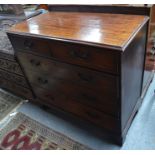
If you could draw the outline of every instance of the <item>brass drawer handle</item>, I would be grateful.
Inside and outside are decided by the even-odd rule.
[[[100,117],[97,113],[88,111],[86,111],[86,114],[90,117],[94,119],[100,119]]]
[[[32,41],[26,40],[25,39],[24,44],[25,48],[30,49],[32,48],[34,44],[33,43]]]
[[[47,79],[43,79],[40,77],[38,77],[38,82],[42,84],[47,84],[48,82],[48,80]]]
[[[80,78],[81,79],[85,81],[90,82],[94,79],[93,78],[91,75],[87,75],[82,73],[78,73],[78,75]]]
[[[84,59],[88,59],[90,54],[88,53],[90,52],[85,52],[75,51],[71,51],[70,53],[72,57],[77,58]]]
[[[30,63],[35,66],[40,66],[41,64],[41,62],[39,61],[33,60],[35,59],[30,59]]]

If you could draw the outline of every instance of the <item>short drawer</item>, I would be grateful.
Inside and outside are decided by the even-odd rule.
[[[0,82],[1,86],[0,84],[1,88],[2,88],[9,91],[14,94],[17,95],[18,95],[26,99],[30,99],[34,97],[33,96],[31,90],[27,88],[21,86],[7,80],[0,78]]]
[[[100,111],[96,110],[95,109],[80,103],[80,102],[74,100],[70,98],[64,98],[62,94],[59,94],[59,99],[54,99],[56,98],[52,97],[53,95],[53,93],[49,91],[47,91],[38,87],[33,86],[37,92],[37,96],[40,100],[41,98],[42,103],[52,107],[52,106],[56,106],[56,107],[65,111],[73,114],[78,116],[83,119],[85,119],[97,125],[106,129],[108,129],[112,131],[117,132],[119,131],[119,120],[116,118],[106,114]]]
[[[34,73],[37,72],[41,74],[41,77],[45,78],[43,79],[50,77],[51,81],[54,77],[56,79],[63,80],[89,88],[95,90],[99,90],[105,92],[111,92],[119,94],[118,93],[118,77],[107,74],[84,68],[73,65],[68,64],[59,62],[57,61],[51,60],[30,54],[22,52],[18,52],[18,57],[20,62],[24,68],[28,76],[29,76],[33,76]],[[33,81],[32,82],[35,80],[33,78]],[[32,77],[31,78],[32,81]]]
[[[78,44],[66,43],[62,42],[50,41],[50,48],[52,53],[52,57],[57,59],[58,60],[69,63],[74,64],[81,66],[87,67],[93,69],[104,71],[116,74],[118,74],[118,64],[119,66],[118,56],[119,56],[117,52],[115,51],[103,48],[95,47],[86,45]]]
[[[48,42],[48,40],[41,39],[33,37],[20,36],[16,35],[9,35],[9,39],[10,39],[12,44],[15,50],[16,48],[18,51],[18,49],[30,52],[34,52],[39,54],[47,56],[51,56],[50,48]]]

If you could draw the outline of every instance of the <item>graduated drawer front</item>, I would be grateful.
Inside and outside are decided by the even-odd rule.
[[[74,82],[74,84],[69,81],[64,80],[60,80],[49,76],[44,76],[42,73],[30,72],[29,73],[27,76],[30,82],[36,84],[38,86],[48,90],[63,90],[65,94],[66,93],[71,94],[75,93],[76,94],[79,90],[79,93],[87,94],[88,92],[87,99],[88,100],[96,101],[100,102],[105,101],[109,101],[111,103],[117,103],[117,94],[113,91],[116,91],[117,90],[111,91],[113,89],[103,89],[102,87],[102,91],[91,88],[84,87],[78,84],[79,83],[75,84]]]
[[[59,100],[59,98],[62,94],[66,96],[68,98],[72,98],[81,103],[95,108],[106,113],[111,114],[116,116],[117,115],[118,105],[118,99],[115,93],[112,92],[107,90],[103,91],[98,91],[94,89],[90,89],[86,87],[83,87],[77,84],[70,83],[69,81],[61,80],[56,79],[49,76],[42,76],[42,74],[32,72],[28,74],[28,78],[31,84],[31,85],[35,84],[38,87],[40,87],[47,90],[49,92],[51,92],[51,96],[50,97],[54,98],[54,101],[57,97]],[[33,90],[35,93],[36,94],[37,94],[37,90],[32,86]],[[52,95],[53,93],[53,97]]]
[[[53,105],[67,112],[73,113],[74,114],[93,123],[94,123],[97,125],[106,129],[108,129],[114,132],[118,132],[119,130],[119,120],[114,117],[113,117],[95,109],[85,105],[86,104],[81,104],[81,103],[71,98],[68,98],[62,94],[61,95],[56,94],[54,95],[59,96],[59,98],[54,100],[54,98],[52,98],[53,93],[57,93],[55,92],[46,91],[45,89],[40,88],[37,86],[33,85],[33,89],[34,87],[37,93],[37,97],[42,100],[43,103],[48,105],[49,106],[53,107]]]
[[[27,99],[27,98],[30,99],[33,97],[30,89],[23,87],[7,80],[0,78],[1,89],[2,88],[3,88],[9,91],[14,94],[18,95]]]
[[[34,71],[35,72],[41,73],[40,75],[43,80],[47,80],[48,77],[66,81],[70,82],[89,88],[94,90],[98,90],[104,92],[106,91],[107,92],[112,94],[113,97],[115,93],[117,96],[118,92],[118,78],[114,76],[95,71],[88,69],[80,67],[73,65],[71,65],[44,58],[30,54],[22,52],[18,52],[18,57],[20,62],[25,69],[27,74],[27,76],[32,76]],[[31,82],[37,81],[37,79],[32,79],[34,77],[31,77]]]
[[[118,53],[115,51],[110,50],[96,47],[79,44],[64,42],[57,41],[45,39],[41,39],[33,37],[27,37],[19,36],[9,35],[10,40],[11,39],[13,46],[16,50],[20,50],[29,52],[33,52],[39,55],[40,55],[61,61],[86,67],[99,70],[108,72],[116,74],[118,74]]]

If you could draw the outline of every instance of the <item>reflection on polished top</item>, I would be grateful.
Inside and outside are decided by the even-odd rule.
[[[10,29],[9,32],[14,33],[21,33],[25,35],[36,35],[63,40],[68,40],[88,44],[96,45],[100,46],[113,47],[120,49],[122,49],[126,46],[128,42],[132,37],[138,30],[149,18],[145,16],[133,15],[112,14],[98,13],[78,13],[56,12],[50,12],[52,13],[43,14],[17,24]]]

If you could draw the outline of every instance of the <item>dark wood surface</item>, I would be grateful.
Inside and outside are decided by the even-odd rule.
[[[8,32],[9,37],[15,50],[19,62],[32,88],[37,100],[50,107],[56,107],[91,123],[103,129],[111,131],[120,142],[124,140],[128,129],[136,112],[137,102],[140,96],[142,85],[142,81],[147,31],[147,17],[142,16],[99,14],[77,13],[73,14],[63,13],[50,13],[30,20],[26,22],[17,25]],[[102,39],[98,40],[94,37],[92,44],[85,40],[81,39],[82,34],[80,33],[77,39],[77,32],[81,32],[82,26],[85,28],[85,35],[99,26],[100,25],[100,34]],[[125,21],[127,21],[134,25],[130,30],[126,25]],[[54,38],[53,35],[63,33],[64,40],[59,34],[60,38]],[[54,18],[50,21],[43,24],[43,19],[50,19],[49,16]],[[118,26],[116,32],[116,27],[113,26],[109,27],[112,21]],[[36,23],[40,31],[33,33],[36,28]],[[117,38],[112,37],[121,34],[126,34]],[[72,40],[67,38],[68,34],[72,35]],[[63,20],[67,15],[72,18]],[[123,45],[121,42],[120,37],[124,38]],[[71,32],[65,31],[69,28],[72,28]],[[54,29],[49,30],[49,26],[53,27]],[[98,43],[104,46],[97,47]],[[28,27],[32,28],[34,26],[33,32]],[[73,22],[69,26],[68,22],[72,22]],[[103,39],[103,33],[106,37]],[[27,24],[27,28],[23,26]],[[108,47],[103,45],[106,43]],[[90,32],[90,37],[93,36]],[[123,46],[125,48],[119,48]]]
[[[112,93],[116,93],[117,87],[118,77],[117,77],[93,70],[77,66],[74,66],[64,63],[37,56],[37,58],[35,55],[25,52],[19,52],[18,55],[20,63],[25,67],[23,68],[27,68],[27,75],[30,75],[32,79],[34,75],[35,76],[39,73],[38,77],[39,76],[44,76],[42,77],[46,78],[50,77],[49,82],[54,80],[66,81],[77,85],[84,86],[90,89],[95,89],[102,92],[110,91]],[[37,82],[39,81],[33,80],[33,82]],[[112,87],[115,89],[111,90],[111,88]],[[109,90],[106,89],[110,88],[109,89]],[[48,71],[50,70],[51,72]],[[48,82],[47,85],[48,87]]]
[[[52,95],[54,94],[50,91],[45,91],[45,90],[40,88],[37,86],[33,85],[33,87],[37,92],[38,98],[41,99],[42,102],[46,102],[49,106],[55,106],[59,108],[64,110],[65,111],[73,114],[80,117],[81,118],[89,121],[96,124],[98,127],[102,127],[109,130],[115,132],[113,133],[118,133],[120,132],[120,128],[119,121],[117,118],[110,116],[112,115],[107,115],[107,114],[93,108],[82,103],[77,100],[70,98],[61,100],[63,99],[62,98],[60,94],[58,94],[58,97],[61,97],[55,101],[53,101]],[[38,97],[41,96],[41,98]]]
[[[130,16],[132,15],[114,14],[89,13],[72,13],[72,14],[64,12],[53,12],[51,13],[46,13],[22,22],[12,27],[9,31],[12,33],[18,33],[26,35],[38,35],[41,37],[47,37],[60,40],[66,41],[70,40],[71,41],[94,44],[104,46],[111,48],[124,49],[128,44],[130,40],[135,34],[138,30],[148,19],[147,17],[138,15]],[[113,18],[113,20],[110,19]]]
[[[10,39],[14,47],[18,50],[21,49],[19,50],[30,52],[34,52],[34,54],[38,54],[42,56],[58,60],[64,62],[73,64],[83,66],[90,68],[99,69],[102,71],[110,72],[114,74],[118,74],[118,53],[113,50],[108,50],[104,48],[81,45],[73,43],[67,43],[67,44],[63,42],[50,40],[36,39],[33,37],[23,37],[19,35],[12,35],[11,34]],[[27,45],[23,44],[28,40],[29,44],[34,45],[31,47],[27,48]],[[39,43],[43,41],[42,45]]]
[[[128,14],[145,15],[149,15],[150,11],[150,7],[151,9],[152,5],[148,5],[140,4],[142,5],[138,4],[139,5],[134,4],[128,5],[130,4],[126,4],[120,5],[122,4],[110,5],[104,5],[98,4],[100,5],[95,4],[83,5],[79,4],[81,5],[76,4],[78,5],[61,4],[49,4],[48,7],[49,11],[54,12],[82,12],[99,13],[109,13],[124,14]]]
[[[143,68],[145,60],[146,39],[147,33],[147,26],[146,24],[143,28],[137,35],[127,49],[126,52],[123,53],[122,58],[122,66],[121,70],[122,74],[121,79],[121,95],[122,103],[124,103],[121,108],[122,110],[122,129],[124,129],[130,116],[131,115],[136,104],[135,104],[138,100],[141,95],[142,82],[143,74]]]
[[[71,65],[40,57],[29,53],[23,52],[18,52],[18,57],[20,62],[24,68],[28,68],[25,71],[30,83],[37,85],[39,87],[43,88],[47,91],[53,92],[53,96],[51,95],[48,97],[52,96],[53,101],[62,99],[61,100],[61,102],[65,102],[65,94],[69,98],[73,98],[76,100],[80,100],[82,103],[95,108],[98,108],[98,110],[104,111],[114,115],[118,116],[118,114],[116,110],[118,106],[117,105],[117,100],[118,96],[117,92],[118,88],[117,89],[118,83],[118,78],[114,76],[102,73],[81,67],[75,66],[71,66]],[[42,95],[37,93],[37,96],[41,98]],[[35,93],[38,90],[34,89]],[[60,98],[61,94],[63,98],[63,99]],[[33,64],[32,62],[33,59]]]

